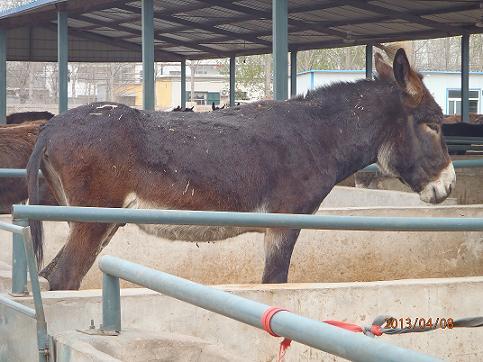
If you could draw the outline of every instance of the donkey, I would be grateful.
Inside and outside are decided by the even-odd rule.
[[[78,206],[206,210],[313,214],[336,183],[376,160],[384,172],[402,178],[425,201],[439,203],[448,196],[455,184],[455,174],[441,132],[443,113],[415,71],[411,69],[405,53],[401,48],[397,53],[392,67],[380,58],[375,58],[380,79],[335,84],[286,101],[262,101],[215,112],[186,114],[180,113],[144,112],[119,104],[113,107],[99,103],[78,107],[52,119],[41,132],[27,168],[30,203],[36,204],[38,168],[42,170],[60,204]],[[285,283],[287,279],[291,255],[300,231],[296,229],[150,225],[138,225],[144,231],[172,240],[199,241],[223,240],[249,231],[264,233],[265,264],[262,283]],[[97,223],[71,223],[67,242],[54,259],[40,274],[48,280],[51,289],[77,289],[98,254],[110,240],[120,225]],[[41,222],[31,221],[35,253],[40,263],[43,256]]]
[[[0,126],[0,168],[25,168],[31,154],[39,132],[40,127],[48,121],[34,121],[32,122],[26,122],[21,124],[7,125]],[[12,204],[23,202],[27,200],[28,196],[26,179],[20,178],[2,178],[0,181],[0,213],[10,213]],[[46,183],[42,181],[41,186],[41,193],[40,203],[50,205],[57,205],[56,201],[50,192]]]
[[[483,124],[483,114],[471,113],[469,115],[469,123],[472,124],[477,124],[475,125]],[[445,116],[444,120],[444,124],[450,124],[461,123],[461,115],[452,115],[450,116]]]
[[[224,105],[221,107],[215,105],[215,102],[212,102],[212,111],[214,111],[221,110],[225,108],[225,105]]]
[[[6,123],[9,124],[20,124],[24,122],[34,121],[41,120],[45,120],[45,121],[49,120],[54,116],[52,113],[45,111],[41,111],[39,112],[25,112],[13,113],[7,116],[6,119]]]

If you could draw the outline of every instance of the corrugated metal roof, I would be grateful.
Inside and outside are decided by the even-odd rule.
[[[289,0],[289,50],[299,50],[345,46],[384,41],[406,40],[452,36],[467,33],[483,33],[483,28],[475,26],[483,16],[479,1],[464,1],[336,0]],[[141,59],[141,0],[38,0],[0,14],[0,26],[8,30],[8,43],[7,60],[57,61],[56,39],[56,21],[58,8],[69,13],[69,55],[71,61],[137,61]],[[203,59],[255,54],[271,52],[271,10],[272,0],[155,0],[155,60]]]

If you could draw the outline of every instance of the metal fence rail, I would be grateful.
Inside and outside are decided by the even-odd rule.
[[[483,158],[477,158],[479,159],[461,160],[454,160],[452,165],[456,168],[483,168]],[[17,177],[19,178],[26,177],[27,174],[25,169],[0,168],[0,178],[9,177]],[[465,149],[471,149],[472,142],[468,141],[468,143],[458,143],[452,146],[456,147],[455,150],[461,148],[461,150]],[[363,169],[362,171],[371,172],[377,171],[377,164],[372,164]],[[39,175],[42,175],[40,171],[39,170]]]
[[[349,230],[405,231],[483,231],[483,218],[451,218],[445,217],[437,218],[401,217],[345,216],[265,213],[243,212],[193,211],[169,210],[106,208],[59,206],[22,205],[14,205],[13,214],[15,218],[54,221],[151,224],[222,226],[273,228],[314,229]]]
[[[267,228],[326,229],[396,231],[483,231],[483,218],[434,218],[341,216],[306,215],[227,212],[212,212],[168,210],[144,210],[113,208],[75,207],[28,205],[13,205],[13,216],[17,223],[22,224],[29,220],[117,223],[225,226]],[[387,352],[383,344],[371,344],[370,340],[363,336],[359,336],[324,325],[326,332],[321,332],[320,322],[311,321],[289,313],[281,313],[274,318],[273,325],[274,331],[281,335],[309,345],[343,357],[363,361],[381,360],[418,361],[427,361],[435,359],[412,352],[400,358],[394,358],[396,351]],[[124,268],[131,270],[132,264],[123,261],[123,268],[118,269],[119,259],[114,263],[104,258],[100,268],[105,272],[103,293],[106,295],[103,306],[106,328],[115,328],[120,325],[119,277],[178,298],[176,292],[164,290],[162,286],[157,285],[161,274],[148,268],[141,269],[136,265],[137,274],[133,276],[131,272],[125,273]],[[39,348],[47,343],[45,320],[38,320],[43,313],[36,265],[28,228],[21,228],[33,288],[37,319],[40,326],[39,339]],[[259,321],[252,318],[251,322],[234,316],[220,313],[259,327]],[[224,295],[227,306],[221,307],[230,309],[235,301]],[[19,231],[20,226],[5,226],[15,232]],[[185,283],[192,283],[179,278],[170,280]],[[328,335],[334,333],[339,336],[334,340]],[[268,306],[259,305],[257,311]],[[204,302],[192,303],[201,306]],[[318,339],[323,334],[324,342]],[[219,311],[206,306],[208,310]],[[22,273],[14,268],[13,272]],[[297,327],[299,322],[304,328]],[[162,278],[169,278],[164,273]],[[327,346],[325,341],[332,341]],[[355,343],[349,342],[354,338]]]
[[[27,284],[27,269],[29,273],[35,309],[30,308],[7,297],[0,295],[0,304],[5,306],[31,318],[36,320],[37,338],[37,342],[39,353],[39,362],[46,362],[48,355],[48,337],[47,326],[44,313],[36,260],[34,254],[30,229],[25,220],[17,221],[17,225],[0,222],[0,229],[13,233],[12,291],[12,296],[21,296],[28,295]]]
[[[474,158],[476,159],[455,160],[452,162],[455,169],[464,168],[483,168],[483,158]],[[376,172],[378,169],[376,164],[372,164],[361,170],[361,171],[368,172]]]
[[[227,317],[247,324],[263,330],[261,318],[269,306],[242,297],[209,287],[112,256],[104,256],[100,259],[99,266],[104,273],[103,286],[103,329],[107,331],[121,331],[120,293],[119,278],[123,279]],[[279,335],[338,356],[355,361],[371,362],[376,361],[426,362],[439,360],[429,356],[338,328],[328,324],[313,320],[288,312],[280,312],[275,315],[271,322],[272,330]]]

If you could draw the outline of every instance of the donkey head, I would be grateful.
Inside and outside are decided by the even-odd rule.
[[[379,78],[389,82],[393,82],[398,89],[402,109],[401,116],[396,127],[391,127],[392,133],[378,151],[377,161],[380,169],[385,174],[397,177],[409,186],[414,191],[419,193],[422,201],[434,203],[439,203],[446,199],[454,187],[456,178],[453,166],[442,134],[443,112],[422,82],[422,77],[410,67],[407,57],[403,49],[399,49],[394,56],[393,67],[385,63],[380,55],[376,55],[375,63]]]

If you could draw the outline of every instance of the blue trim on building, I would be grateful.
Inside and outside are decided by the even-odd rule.
[[[311,73],[311,74],[318,73],[358,73],[365,74],[365,70],[351,70],[353,69],[347,70],[348,69],[342,70],[336,70],[332,69],[328,70],[321,70],[313,69],[315,70],[310,70],[297,73],[297,75],[299,75]],[[420,71],[420,73],[425,74],[460,74],[460,72],[458,71]],[[477,71],[475,72],[473,71],[468,72],[471,74],[478,75],[483,75],[483,72]]]
[[[315,89],[315,76],[314,72],[310,72],[310,88],[311,90]]]

